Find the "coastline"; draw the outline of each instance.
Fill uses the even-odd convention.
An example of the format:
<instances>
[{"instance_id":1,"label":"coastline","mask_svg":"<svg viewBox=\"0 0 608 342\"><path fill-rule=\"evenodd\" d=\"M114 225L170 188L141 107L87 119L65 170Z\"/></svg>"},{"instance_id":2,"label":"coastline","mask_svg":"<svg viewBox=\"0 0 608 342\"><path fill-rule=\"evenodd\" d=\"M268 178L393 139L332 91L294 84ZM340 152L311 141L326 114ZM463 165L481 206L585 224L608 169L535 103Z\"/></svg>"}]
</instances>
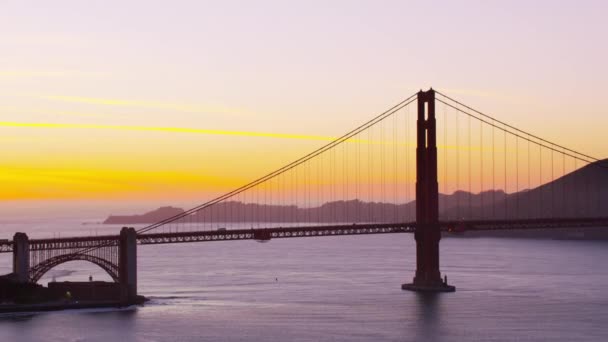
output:
<instances>
[{"instance_id":1,"label":"coastline","mask_svg":"<svg viewBox=\"0 0 608 342\"><path fill-rule=\"evenodd\" d=\"M141 306L150 299L139 295L136 301L127 303L120 301L113 300L95 301L71 301L73 302L58 301L30 304L0 304L0 314L36 312L43 312L58 311L76 309L107 308L123 308L136 305Z\"/></svg>"}]
</instances>

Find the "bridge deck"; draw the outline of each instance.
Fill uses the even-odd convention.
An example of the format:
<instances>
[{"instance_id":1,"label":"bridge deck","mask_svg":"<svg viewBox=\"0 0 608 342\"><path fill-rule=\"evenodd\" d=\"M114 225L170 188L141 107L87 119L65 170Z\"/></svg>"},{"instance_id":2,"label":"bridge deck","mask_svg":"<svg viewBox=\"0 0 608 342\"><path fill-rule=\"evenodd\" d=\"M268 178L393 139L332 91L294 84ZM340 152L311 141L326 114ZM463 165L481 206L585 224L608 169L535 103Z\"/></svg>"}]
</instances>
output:
<instances>
[{"instance_id":1,"label":"bridge deck","mask_svg":"<svg viewBox=\"0 0 608 342\"><path fill-rule=\"evenodd\" d=\"M313 226L220 230L196 231L142 234L137 236L137 243L141 245L217 241L246 240L267 240L281 238L357 235L400 233L413 233L417 227L414 221L404 223L364 224ZM540 229L603 227L608 227L608 217L600 217L598 218L566 218L544 219L494 220L441 221L440 226L443 231L456 231L461 232L491 230L517 230ZM77 237L70 237L50 239L30 239L30 250L45 250L75 248L88 248L118 244L119 235L105 235L103 236ZM8 253L13 251L13 242L9 240L0 241L0 253Z\"/></svg>"},{"instance_id":2,"label":"bridge deck","mask_svg":"<svg viewBox=\"0 0 608 342\"><path fill-rule=\"evenodd\" d=\"M415 229L414 223L390 223L388 224L342 225L318 226L288 227L249 229L190 232L163 233L153 234L143 234L138 237L138 243L142 245L154 244L208 241L243 240L249 239L264 240L279 238L309 237L326 236L359 235L397 233L412 233Z\"/></svg>"}]
</instances>

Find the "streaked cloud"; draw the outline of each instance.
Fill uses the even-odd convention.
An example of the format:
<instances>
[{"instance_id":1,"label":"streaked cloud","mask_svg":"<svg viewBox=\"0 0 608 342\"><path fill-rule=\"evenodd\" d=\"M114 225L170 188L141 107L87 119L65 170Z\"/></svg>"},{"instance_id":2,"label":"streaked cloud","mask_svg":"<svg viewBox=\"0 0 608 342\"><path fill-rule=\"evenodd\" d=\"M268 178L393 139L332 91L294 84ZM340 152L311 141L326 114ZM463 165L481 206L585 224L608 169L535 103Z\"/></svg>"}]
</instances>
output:
<instances>
[{"instance_id":1,"label":"streaked cloud","mask_svg":"<svg viewBox=\"0 0 608 342\"><path fill-rule=\"evenodd\" d=\"M18 122L0 122L0 127L30 128L51 129L99 129L131 131L168 132L173 133L200 134L267 138L310 140L325 141L332 141L337 139L337 137L331 136L309 135L301 134L240 131L209 129L174 127L136 126L122 125L84 124L56 123L40 123ZM414 146L414 142L397 142L386 140L351 138L346 141L349 143L359 143L377 145L395 145ZM469 145L463 145L459 147L455 145L446 145L438 144L437 148L468 150L491 150L481 146Z\"/></svg>"},{"instance_id":2,"label":"streaked cloud","mask_svg":"<svg viewBox=\"0 0 608 342\"><path fill-rule=\"evenodd\" d=\"M240 131L205 129L191 128L169 127L136 126L116 125L90 124L45 123L9 122L0 122L0 127L40 128L53 129L104 129L115 130L138 131L150 131L161 132L184 133L205 134L216 135L239 136L292 139L321 140L330 141L336 139L333 137L325 136L279 133Z\"/></svg>"},{"instance_id":3,"label":"streaked cloud","mask_svg":"<svg viewBox=\"0 0 608 342\"><path fill-rule=\"evenodd\" d=\"M103 72L89 72L85 71L65 70L0 70L0 79L5 78L52 78L75 77L93 77L98 78L107 76L107 74Z\"/></svg>"},{"instance_id":4,"label":"streaked cloud","mask_svg":"<svg viewBox=\"0 0 608 342\"><path fill-rule=\"evenodd\" d=\"M108 106L133 107L170 110L191 113L200 113L233 114L243 114L244 110L220 106L183 104L178 103L154 101L132 100L114 99L71 96L42 96L43 99L57 101Z\"/></svg>"},{"instance_id":5,"label":"streaked cloud","mask_svg":"<svg viewBox=\"0 0 608 342\"><path fill-rule=\"evenodd\" d=\"M444 93L449 96L470 96L482 98L486 98L499 100L504 101L522 101L522 99L529 100L529 97L524 94L515 94L504 91L495 91L478 89L466 88L440 88L439 91Z\"/></svg>"}]
</instances>

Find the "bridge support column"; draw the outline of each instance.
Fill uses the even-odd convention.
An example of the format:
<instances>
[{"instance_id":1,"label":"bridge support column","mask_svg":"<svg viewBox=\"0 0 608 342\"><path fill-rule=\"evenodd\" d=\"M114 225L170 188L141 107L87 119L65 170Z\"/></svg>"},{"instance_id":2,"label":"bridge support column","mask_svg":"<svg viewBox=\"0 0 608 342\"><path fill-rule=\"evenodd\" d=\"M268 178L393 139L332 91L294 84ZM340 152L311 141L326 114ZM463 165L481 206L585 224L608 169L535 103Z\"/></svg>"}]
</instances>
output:
<instances>
[{"instance_id":1,"label":"bridge support column","mask_svg":"<svg viewBox=\"0 0 608 342\"><path fill-rule=\"evenodd\" d=\"M419 91L418 96L417 143L416 158L417 162L416 203L416 230L415 234L416 246L416 273L412 284L402 284L402 289L423 292L455 292L455 287L449 285L442 280L439 268L439 243L441 236L438 215L438 195L436 131L435 106L435 91L431 89L425 92Z\"/></svg>"},{"instance_id":2,"label":"bridge support column","mask_svg":"<svg viewBox=\"0 0 608 342\"><path fill-rule=\"evenodd\" d=\"M119 252L119 280L121 288L121 301L126 304L132 304L137 302L137 235L134 228L123 227L120 233Z\"/></svg>"},{"instance_id":3,"label":"bridge support column","mask_svg":"<svg viewBox=\"0 0 608 342\"><path fill-rule=\"evenodd\" d=\"M16 276L18 283L25 283L29 282L30 260L30 251L29 240L28 236L24 233L19 232L14 234L13 241L13 272Z\"/></svg>"}]
</instances>

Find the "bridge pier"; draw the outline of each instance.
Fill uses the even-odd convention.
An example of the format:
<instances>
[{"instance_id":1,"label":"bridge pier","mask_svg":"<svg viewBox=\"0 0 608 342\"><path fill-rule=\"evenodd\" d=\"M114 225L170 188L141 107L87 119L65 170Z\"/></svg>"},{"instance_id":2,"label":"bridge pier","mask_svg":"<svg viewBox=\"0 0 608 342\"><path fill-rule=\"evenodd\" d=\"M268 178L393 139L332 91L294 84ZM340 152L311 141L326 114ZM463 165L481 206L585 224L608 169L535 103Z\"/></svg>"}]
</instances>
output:
<instances>
[{"instance_id":1,"label":"bridge pier","mask_svg":"<svg viewBox=\"0 0 608 342\"><path fill-rule=\"evenodd\" d=\"M132 304L137 302L137 234L134 228L123 227L120 232L119 249L119 281L121 288L121 302L128 304Z\"/></svg>"},{"instance_id":2,"label":"bridge pier","mask_svg":"<svg viewBox=\"0 0 608 342\"><path fill-rule=\"evenodd\" d=\"M16 276L17 281L20 283L25 283L29 282L30 264L30 247L29 240L28 236L24 233L19 232L14 234L13 241L13 272Z\"/></svg>"},{"instance_id":3,"label":"bridge pier","mask_svg":"<svg viewBox=\"0 0 608 342\"><path fill-rule=\"evenodd\" d=\"M439 269L439 243L441 236L438 214L438 196L437 158L436 135L435 102L435 91L431 89L425 92L419 91L418 96L417 142L416 159L417 166L416 197L416 220L417 224L415 233L416 247L416 272L412 283L402 285L402 289L421 292L455 292L455 287L443 282Z\"/></svg>"}]
</instances>

